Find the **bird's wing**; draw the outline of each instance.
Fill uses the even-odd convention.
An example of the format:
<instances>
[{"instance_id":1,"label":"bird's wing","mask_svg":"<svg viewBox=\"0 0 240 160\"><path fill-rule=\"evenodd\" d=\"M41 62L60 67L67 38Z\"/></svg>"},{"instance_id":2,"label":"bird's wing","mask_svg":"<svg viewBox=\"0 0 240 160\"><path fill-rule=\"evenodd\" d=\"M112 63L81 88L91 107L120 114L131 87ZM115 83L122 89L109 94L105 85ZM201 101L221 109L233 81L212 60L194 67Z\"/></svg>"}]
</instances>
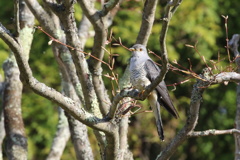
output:
<instances>
[{"instance_id":1,"label":"bird's wing","mask_svg":"<svg viewBox=\"0 0 240 160\"><path fill-rule=\"evenodd\" d=\"M178 113L173 104L170 98L166 85L164 81L163 81L159 83L159 84L156 88L159 97L158 100L162 106L168 110L174 117L179 118ZM161 70L158 67L151 59L148 59L145 63L145 65L144 65L147 75L147 77L152 83L160 73Z\"/></svg>"}]
</instances>

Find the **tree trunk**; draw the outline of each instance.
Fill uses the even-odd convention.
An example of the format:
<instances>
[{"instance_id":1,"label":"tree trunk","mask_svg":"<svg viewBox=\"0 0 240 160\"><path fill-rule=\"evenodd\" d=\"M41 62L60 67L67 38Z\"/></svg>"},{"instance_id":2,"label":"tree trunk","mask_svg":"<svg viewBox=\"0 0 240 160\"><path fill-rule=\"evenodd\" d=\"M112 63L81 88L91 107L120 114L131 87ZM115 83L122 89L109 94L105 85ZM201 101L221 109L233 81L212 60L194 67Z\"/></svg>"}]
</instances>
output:
<instances>
[{"instance_id":1,"label":"tree trunk","mask_svg":"<svg viewBox=\"0 0 240 160\"><path fill-rule=\"evenodd\" d=\"M20 73L15 61L14 57L13 56L7 60L4 64L5 80L5 86L3 96L3 104L4 118L6 134L6 151L8 159L20 159L22 160L27 159L27 139L25 134L24 127L21 110L22 87L22 84L19 78Z\"/></svg>"}]
</instances>

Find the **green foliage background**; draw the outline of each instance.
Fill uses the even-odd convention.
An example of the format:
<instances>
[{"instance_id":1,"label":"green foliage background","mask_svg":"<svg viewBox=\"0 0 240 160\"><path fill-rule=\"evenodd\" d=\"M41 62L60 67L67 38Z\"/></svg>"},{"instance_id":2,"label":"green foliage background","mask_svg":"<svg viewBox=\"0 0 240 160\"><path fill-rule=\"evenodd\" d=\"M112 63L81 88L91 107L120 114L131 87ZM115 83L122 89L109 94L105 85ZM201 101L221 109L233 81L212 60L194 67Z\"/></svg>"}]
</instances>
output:
<instances>
[{"instance_id":1,"label":"green foliage background","mask_svg":"<svg viewBox=\"0 0 240 160\"><path fill-rule=\"evenodd\" d=\"M191 48L186 47L185 44L197 45L198 50L206 59L208 64L210 64L209 60L217 61L219 54L222 61L217 64L219 70L213 71L217 73L225 69L229 64L226 48L226 37L224 25L224 20L220 15L228 15L228 26L229 38L233 34L239 32L240 26L240 21L236 18L240 13L238 0L225 1L223 0L214 1L204 0L184 0L179 9L173 17L169 30L167 38L167 44L170 61L177 60L180 65L186 68L190 68L189 58L191 62L193 71L199 74L205 65L196 52ZM174 136L183 126L185 122L190 100L192 86L195 80L190 80L189 82L176 86L176 90L171 93L172 98L180 113L180 119L176 120L163 110L163 120L166 137L165 142L160 142L156 131L154 118L152 113L145 113L133 115L130 119L131 121L128 134L130 147L134 155L134 159L154 159L159 152ZM29 149L29 159L44 159L48 154L56 128L57 120L57 106L51 102L33 93L30 89L24 88L22 104L23 116L28 137ZM234 123L236 108L236 84L230 84L226 86L222 85L218 85L208 88L203 95L203 102L200 111L199 121L196 130L219 129L229 129L234 127ZM231 135L222 135L188 139L178 150L171 159L190 160L198 160L202 159L215 160L234 159L234 137ZM60 91L60 78L57 66L50 48L46 43L50 40L41 32L36 30L29 60L31 66L35 77L39 80ZM128 47L132 46L135 42L141 23L142 9L145 4L141 1L135 0L123 1L120 10L116 16L111 28L113 35L116 39L121 38L123 44ZM148 43L148 48L159 55L159 35L161 28L161 20L164 12L163 8L167 0L159 2L157 10L156 17L151 36ZM119 55L116 59L115 72L121 77L130 57L130 53L121 47L117 46L112 46L109 44L106 48ZM1 1L0 8L0 22L10 30L14 32L13 21L13 1ZM166 80L167 84L171 84L180 82L186 79L186 76L170 71L167 76ZM0 39L0 65L8 56L9 50L6 44ZM75 155L71 143L68 143L67 147L64 152L62 159L74 159ZM96 158L99 159L97 144L91 129L89 129L90 139ZM78 23L81 17L81 11L79 7L76 7L76 15ZM87 42L86 51L90 51L92 46L92 38ZM149 109L147 102L144 100L142 110ZM110 84L109 78L104 78L106 84ZM152 58L161 63L159 59L151 55ZM106 67L104 73L110 72ZM1 75L4 76L2 68L0 70ZM169 87L170 91L174 87Z\"/></svg>"}]
</instances>

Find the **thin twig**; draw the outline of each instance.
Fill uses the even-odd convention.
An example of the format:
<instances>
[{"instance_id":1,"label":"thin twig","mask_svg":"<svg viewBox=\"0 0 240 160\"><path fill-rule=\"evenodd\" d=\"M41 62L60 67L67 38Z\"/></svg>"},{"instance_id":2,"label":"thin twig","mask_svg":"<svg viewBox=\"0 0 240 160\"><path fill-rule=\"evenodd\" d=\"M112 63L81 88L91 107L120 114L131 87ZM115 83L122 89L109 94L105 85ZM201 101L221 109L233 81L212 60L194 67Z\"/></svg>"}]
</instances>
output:
<instances>
[{"instance_id":1,"label":"thin twig","mask_svg":"<svg viewBox=\"0 0 240 160\"><path fill-rule=\"evenodd\" d=\"M222 15L223 19L224 17L225 23L224 22L225 26L226 40L226 46L225 46L227 50L228 58L230 63L232 63L230 56L229 45L228 31L228 24L227 26L228 22L228 16L226 16Z\"/></svg>"},{"instance_id":2,"label":"thin twig","mask_svg":"<svg viewBox=\"0 0 240 160\"><path fill-rule=\"evenodd\" d=\"M90 56L95 59L101 62L106 65L110 68L112 67L107 63L94 56L89 53L85 52L81 50L79 50L71 46L61 42L62 41L60 41L56 39L52 36L42 29L42 27L38 26L37 27L37 28L47 35L49 38L50 36L51 41L53 41L60 44L65 46L71 49L72 50L76 50L80 52L85 54L86 55Z\"/></svg>"}]
</instances>

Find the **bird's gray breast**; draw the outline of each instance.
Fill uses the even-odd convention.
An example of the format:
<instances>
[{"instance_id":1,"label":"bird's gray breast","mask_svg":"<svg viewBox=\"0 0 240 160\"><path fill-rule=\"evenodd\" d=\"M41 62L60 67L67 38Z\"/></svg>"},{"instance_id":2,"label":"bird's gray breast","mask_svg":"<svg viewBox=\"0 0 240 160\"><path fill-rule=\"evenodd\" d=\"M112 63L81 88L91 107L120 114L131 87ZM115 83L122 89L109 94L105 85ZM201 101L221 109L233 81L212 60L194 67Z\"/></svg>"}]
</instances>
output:
<instances>
[{"instance_id":1,"label":"bird's gray breast","mask_svg":"<svg viewBox=\"0 0 240 160\"><path fill-rule=\"evenodd\" d=\"M141 90L142 90L148 85L151 83L147 77L145 76L147 75L146 70L144 66L145 62L138 61L135 57L132 57L130 61L130 80L134 88Z\"/></svg>"}]
</instances>

